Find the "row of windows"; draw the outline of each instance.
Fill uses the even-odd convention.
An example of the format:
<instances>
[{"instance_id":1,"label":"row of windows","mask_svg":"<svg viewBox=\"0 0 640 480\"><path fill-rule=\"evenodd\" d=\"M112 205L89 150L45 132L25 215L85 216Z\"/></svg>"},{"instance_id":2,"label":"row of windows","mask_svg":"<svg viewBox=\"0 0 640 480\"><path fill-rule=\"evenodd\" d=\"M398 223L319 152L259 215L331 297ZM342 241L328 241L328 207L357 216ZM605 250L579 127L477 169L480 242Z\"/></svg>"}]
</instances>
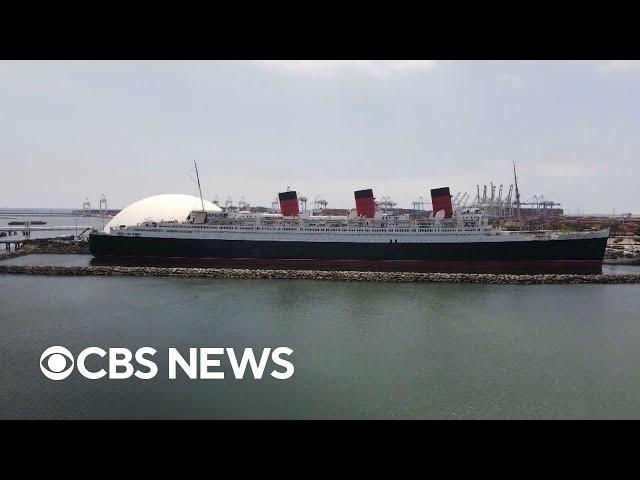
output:
<instances>
[{"instance_id":1,"label":"row of windows","mask_svg":"<svg viewBox=\"0 0 640 480\"><path fill-rule=\"evenodd\" d=\"M427 232L477 232L481 230L480 228L463 228L457 229L453 228L449 229L444 228L438 229L429 228L409 229L396 229L382 228L376 229L334 228L309 228L277 227L246 227L218 226L195 225L188 228L215 230L248 231L307 231L316 232L320 231L341 232L373 232L377 233L400 232L418 232L422 233ZM165 230L168 232L181 232L185 230Z\"/></svg>"},{"instance_id":2,"label":"row of windows","mask_svg":"<svg viewBox=\"0 0 640 480\"><path fill-rule=\"evenodd\" d=\"M302 232L302 231L315 233L328 231L351 232L356 234L371 233L381 233L406 232L412 232L416 233L416 229L361 229L363 230L347 229L334 230L332 229L313 229L309 228L299 229L288 229L284 228L280 229L274 229L257 227L254 229L268 233L272 233L284 231L289 231ZM446 233L469 232L480 232L480 228L470 229L418 229L417 232L422 233ZM153 229L154 231L172 233L191 233L192 230L160 229ZM233 229L225 227L221 227L217 228L206 228L211 231L222 230L226 230L222 233L239 233L238 229ZM192 228L203 228L200 226L195 226ZM140 234L131 234L135 236Z\"/></svg>"},{"instance_id":3,"label":"row of windows","mask_svg":"<svg viewBox=\"0 0 640 480\"><path fill-rule=\"evenodd\" d=\"M482 229L478 227L452 228L369 228L332 228L328 227L324 228L302 227L272 227L274 226L260 227L229 226L219 225L177 225L165 231L178 233L182 232L191 231L191 229L204 229L218 231L255 231L278 232L282 231L303 232L332 232L377 233L402 233L417 232L424 233L443 232L447 233L460 232L480 232ZM180 230L175 229L177 226Z\"/></svg>"}]
</instances>

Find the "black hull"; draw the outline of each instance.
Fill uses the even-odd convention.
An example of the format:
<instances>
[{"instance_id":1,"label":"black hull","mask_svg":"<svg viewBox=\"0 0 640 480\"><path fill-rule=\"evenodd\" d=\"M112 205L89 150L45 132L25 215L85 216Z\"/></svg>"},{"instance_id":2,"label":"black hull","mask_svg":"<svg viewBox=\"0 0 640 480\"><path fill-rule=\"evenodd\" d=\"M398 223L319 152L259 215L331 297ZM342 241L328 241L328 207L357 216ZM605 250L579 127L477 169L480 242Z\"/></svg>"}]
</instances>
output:
<instances>
[{"instance_id":1,"label":"black hull","mask_svg":"<svg viewBox=\"0 0 640 480\"><path fill-rule=\"evenodd\" d=\"M132 237L92 234L89 239L91 253L102 262L123 261L141 263L190 263L194 265L205 263L221 266L243 266L301 268L323 268L353 270L379 270L465 272L585 272L600 273L607 238L529 241L458 243L388 243L297 242L181 239L171 239L140 237Z\"/></svg>"}]
</instances>

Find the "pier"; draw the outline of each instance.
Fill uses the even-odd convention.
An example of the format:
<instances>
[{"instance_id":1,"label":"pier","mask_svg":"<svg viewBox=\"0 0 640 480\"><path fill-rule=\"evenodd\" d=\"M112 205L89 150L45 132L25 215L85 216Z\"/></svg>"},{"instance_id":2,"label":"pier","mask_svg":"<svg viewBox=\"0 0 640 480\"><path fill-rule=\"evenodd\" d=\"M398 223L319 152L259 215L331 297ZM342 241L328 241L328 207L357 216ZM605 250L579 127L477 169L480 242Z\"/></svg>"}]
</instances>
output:
<instances>
[{"instance_id":1,"label":"pier","mask_svg":"<svg viewBox=\"0 0 640 480\"><path fill-rule=\"evenodd\" d=\"M16 244L16 248L19 247L23 240L31 237L31 232L35 231L38 232L69 232L73 231L80 232L75 235L78 239L95 227L89 226L35 226L27 225L25 226L16 226L0 227L0 238L6 238L4 237L22 233L22 237L20 240L16 239L12 240L1 240L0 244L7 244L6 249L10 250L10 244Z\"/></svg>"},{"instance_id":2,"label":"pier","mask_svg":"<svg viewBox=\"0 0 640 480\"><path fill-rule=\"evenodd\" d=\"M77 226L73 225L69 226L27 226L16 226L0 227L0 232L18 232L41 231L69 231L78 229L79 230L87 230L95 227L90 226Z\"/></svg>"}]
</instances>

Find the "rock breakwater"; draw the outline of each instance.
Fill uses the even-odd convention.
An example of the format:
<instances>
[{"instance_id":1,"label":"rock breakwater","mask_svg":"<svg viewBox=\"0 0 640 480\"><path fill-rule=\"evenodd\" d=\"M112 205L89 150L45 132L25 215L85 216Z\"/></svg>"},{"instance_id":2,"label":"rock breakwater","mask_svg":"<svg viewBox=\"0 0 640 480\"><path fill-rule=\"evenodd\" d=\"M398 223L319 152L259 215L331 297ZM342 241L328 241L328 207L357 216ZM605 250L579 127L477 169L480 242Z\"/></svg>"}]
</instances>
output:
<instances>
[{"instance_id":1,"label":"rock breakwater","mask_svg":"<svg viewBox=\"0 0 640 480\"><path fill-rule=\"evenodd\" d=\"M19 251L23 254L89 254L89 242L84 240L78 241L69 241L50 239L39 239L37 240L26 240L20 248Z\"/></svg>"},{"instance_id":2,"label":"rock breakwater","mask_svg":"<svg viewBox=\"0 0 640 480\"><path fill-rule=\"evenodd\" d=\"M569 274L522 275L500 274L421 273L413 272L368 272L346 271L290 270L265 270L214 268L129 267L119 266L42 266L4 265L0 264L0 274L19 274L65 276L121 276L144 277L161 277L259 279L291 279L380 282L403 283L444 283L477 284L507 284L518 285L549 284L640 284L640 274L591 275Z\"/></svg>"}]
</instances>

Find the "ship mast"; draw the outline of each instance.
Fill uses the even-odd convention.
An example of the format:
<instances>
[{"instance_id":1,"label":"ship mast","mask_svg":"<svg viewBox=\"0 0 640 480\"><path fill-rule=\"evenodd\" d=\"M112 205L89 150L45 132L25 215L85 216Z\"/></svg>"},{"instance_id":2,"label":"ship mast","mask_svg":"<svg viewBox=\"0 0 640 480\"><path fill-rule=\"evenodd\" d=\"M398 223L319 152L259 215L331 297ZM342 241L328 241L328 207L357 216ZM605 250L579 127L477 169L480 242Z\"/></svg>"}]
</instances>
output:
<instances>
[{"instance_id":1,"label":"ship mast","mask_svg":"<svg viewBox=\"0 0 640 480\"><path fill-rule=\"evenodd\" d=\"M516 168L515 161L513 163L514 178L515 190L515 196L517 211L518 221L522 220L521 219L520 202L520 197L517 180Z\"/></svg>"},{"instance_id":2,"label":"ship mast","mask_svg":"<svg viewBox=\"0 0 640 480\"><path fill-rule=\"evenodd\" d=\"M203 201L201 188L198 171L197 165L195 160L194 159L194 163L197 179L197 181L199 192L201 202L202 210L203 211L205 210Z\"/></svg>"}]
</instances>

